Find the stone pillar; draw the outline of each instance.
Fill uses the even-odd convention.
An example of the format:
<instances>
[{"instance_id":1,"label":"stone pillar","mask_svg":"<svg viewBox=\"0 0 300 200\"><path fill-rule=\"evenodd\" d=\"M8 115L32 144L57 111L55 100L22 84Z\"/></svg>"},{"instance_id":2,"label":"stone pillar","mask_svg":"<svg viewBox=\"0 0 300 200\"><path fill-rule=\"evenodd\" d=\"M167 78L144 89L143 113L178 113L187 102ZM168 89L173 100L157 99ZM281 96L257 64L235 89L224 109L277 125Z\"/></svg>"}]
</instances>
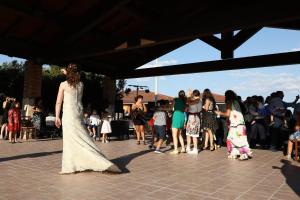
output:
<instances>
[{"instance_id":1,"label":"stone pillar","mask_svg":"<svg viewBox=\"0 0 300 200\"><path fill-rule=\"evenodd\" d=\"M110 111L113 112L114 112L114 108L116 92L116 80L111 78L107 76L105 76L103 80L103 84L102 85L103 89L102 92L102 96L103 102L106 102L109 106Z\"/></svg>"},{"instance_id":2,"label":"stone pillar","mask_svg":"<svg viewBox=\"0 0 300 200\"><path fill-rule=\"evenodd\" d=\"M23 114L26 116L31 116L32 118L32 106L33 108L35 98L40 97L41 97L42 77L42 65L36 63L32 61L26 61L25 64L24 80L23 97Z\"/></svg>"}]
</instances>

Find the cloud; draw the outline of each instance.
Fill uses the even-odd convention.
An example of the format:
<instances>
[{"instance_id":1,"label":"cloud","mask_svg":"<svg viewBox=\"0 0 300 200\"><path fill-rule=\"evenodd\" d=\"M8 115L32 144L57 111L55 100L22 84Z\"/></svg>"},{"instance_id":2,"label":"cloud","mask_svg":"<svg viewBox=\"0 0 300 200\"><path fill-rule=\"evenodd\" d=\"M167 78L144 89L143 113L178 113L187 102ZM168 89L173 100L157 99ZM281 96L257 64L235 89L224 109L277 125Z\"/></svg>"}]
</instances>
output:
<instances>
[{"instance_id":1,"label":"cloud","mask_svg":"<svg viewBox=\"0 0 300 200\"><path fill-rule=\"evenodd\" d=\"M299 48L294 48L290 50L292 51L300 51L300 46Z\"/></svg>"},{"instance_id":2,"label":"cloud","mask_svg":"<svg viewBox=\"0 0 300 200\"><path fill-rule=\"evenodd\" d=\"M141 69L150 68L159 67L171 65L174 65L178 63L178 61L174 59L166 60L161 60L157 59L157 61L155 60L150 62L146 64L141 66L142 67L140 67L136 69Z\"/></svg>"},{"instance_id":3,"label":"cloud","mask_svg":"<svg viewBox=\"0 0 300 200\"><path fill-rule=\"evenodd\" d=\"M135 78L134 80L138 83L143 83L148 82L152 79L150 78L146 77L148 78Z\"/></svg>"},{"instance_id":4,"label":"cloud","mask_svg":"<svg viewBox=\"0 0 300 200\"><path fill-rule=\"evenodd\" d=\"M253 72L249 72L235 71L237 72L233 72L229 75L236 77L234 78L242 79L246 79L242 81L237 85L233 86L232 89L238 92L246 92L249 94L259 94L268 95L273 92L279 90L281 90L287 93L294 94L295 94L299 93L300 89L299 84L300 80L300 76L290 73L269 74L265 73Z\"/></svg>"}]
</instances>

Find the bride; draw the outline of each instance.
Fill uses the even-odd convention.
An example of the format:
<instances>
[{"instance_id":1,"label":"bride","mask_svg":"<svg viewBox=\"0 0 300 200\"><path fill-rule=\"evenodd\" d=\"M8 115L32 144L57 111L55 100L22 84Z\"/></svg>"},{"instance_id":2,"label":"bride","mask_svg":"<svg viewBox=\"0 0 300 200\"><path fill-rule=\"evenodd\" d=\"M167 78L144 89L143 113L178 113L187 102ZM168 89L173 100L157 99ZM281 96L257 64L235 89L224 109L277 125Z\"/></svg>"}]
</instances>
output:
<instances>
[{"instance_id":1,"label":"bride","mask_svg":"<svg viewBox=\"0 0 300 200\"><path fill-rule=\"evenodd\" d=\"M63 71L68 79L60 84L55 108L56 110L56 121L55 123L58 128L62 125L63 135L63 143L62 166L60 174L64 174L78 172L87 170L98 171L106 171L119 172L118 166L116 166L104 156L90 137L88 131L84 125L83 120L83 115L82 111L83 109L81 100L83 92L83 84L80 80L80 75L76 65L74 64L69 64L66 70ZM60 118L61 107L63 103L63 109L62 122Z\"/></svg>"}]
</instances>

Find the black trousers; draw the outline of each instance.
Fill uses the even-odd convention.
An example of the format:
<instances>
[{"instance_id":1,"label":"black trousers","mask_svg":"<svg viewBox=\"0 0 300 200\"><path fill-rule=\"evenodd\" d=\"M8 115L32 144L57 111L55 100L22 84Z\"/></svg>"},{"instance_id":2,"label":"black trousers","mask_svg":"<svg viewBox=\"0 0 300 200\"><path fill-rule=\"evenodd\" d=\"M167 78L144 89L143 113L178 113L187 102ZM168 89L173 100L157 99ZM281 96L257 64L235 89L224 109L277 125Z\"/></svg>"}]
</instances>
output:
<instances>
[{"instance_id":1,"label":"black trousers","mask_svg":"<svg viewBox=\"0 0 300 200\"><path fill-rule=\"evenodd\" d=\"M283 144L283 132L281 127L271 127L270 129L270 133L271 139L270 137L271 142L271 146L274 148L279 149L281 149Z\"/></svg>"},{"instance_id":2,"label":"black trousers","mask_svg":"<svg viewBox=\"0 0 300 200\"><path fill-rule=\"evenodd\" d=\"M265 145L266 140L267 136L267 127L264 119L260 119L256 120L256 123L251 126L250 139L250 144L254 145L255 146L257 141L261 141L260 142L261 145Z\"/></svg>"}]
</instances>

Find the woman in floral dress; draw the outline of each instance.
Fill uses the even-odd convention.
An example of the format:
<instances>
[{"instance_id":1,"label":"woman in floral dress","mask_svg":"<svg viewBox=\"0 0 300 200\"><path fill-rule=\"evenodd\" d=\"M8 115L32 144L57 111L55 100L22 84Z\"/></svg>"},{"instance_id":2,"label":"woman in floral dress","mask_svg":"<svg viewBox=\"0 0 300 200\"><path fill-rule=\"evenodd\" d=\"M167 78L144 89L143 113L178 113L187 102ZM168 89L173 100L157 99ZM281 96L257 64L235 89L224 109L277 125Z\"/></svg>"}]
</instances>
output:
<instances>
[{"instance_id":1,"label":"woman in floral dress","mask_svg":"<svg viewBox=\"0 0 300 200\"><path fill-rule=\"evenodd\" d=\"M187 146L186 150L188 154L198 154L198 140L200 132L200 113L202 109L202 102L200 98L200 94L199 90L190 91L189 92L188 98L189 112L187 124L186 129L187 142ZM193 150L191 150L191 141L193 141Z\"/></svg>"},{"instance_id":2,"label":"woman in floral dress","mask_svg":"<svg viewBox=\"0 0 300 200\"><path fill-rule=\"evenodd\" d=\"M224 112L216 111L216 114L226 117L228 117L229 126L229 130L227 138L227 142L228 158L230 158L235 159L239 157L240 160L245 160L252 156L252 153L249 147L249 145L247 139L246 128L244 119L241 110L240 106L237 99L237 95L231 90L229 90L225 92L226 112Z\"/></svg>"}]
</instances>

